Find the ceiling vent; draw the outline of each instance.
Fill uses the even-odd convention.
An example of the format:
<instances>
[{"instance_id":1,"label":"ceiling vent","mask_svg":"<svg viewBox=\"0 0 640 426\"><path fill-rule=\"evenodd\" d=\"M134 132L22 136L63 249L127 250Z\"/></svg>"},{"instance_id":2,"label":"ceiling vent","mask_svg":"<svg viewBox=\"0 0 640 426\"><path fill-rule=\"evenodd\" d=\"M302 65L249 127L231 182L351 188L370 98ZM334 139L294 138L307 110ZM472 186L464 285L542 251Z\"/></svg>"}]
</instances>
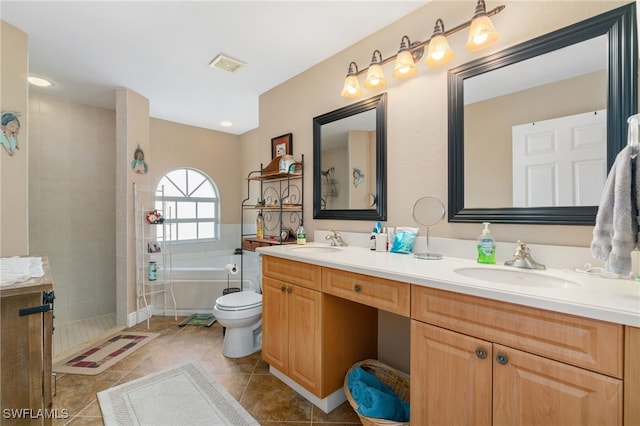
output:
<instances>
[{"instance_id":1,"label":"ceiling vent","mask_svg":"<svg viewBox=\"0 0 640 426\"><path fill-rule=\"evenodd\" d=\"M246 64L243 62L221 54L219 54L208 64L212 68L217 68L228 72L233 73L240 69Z\"/></svg>"}]
</instances>

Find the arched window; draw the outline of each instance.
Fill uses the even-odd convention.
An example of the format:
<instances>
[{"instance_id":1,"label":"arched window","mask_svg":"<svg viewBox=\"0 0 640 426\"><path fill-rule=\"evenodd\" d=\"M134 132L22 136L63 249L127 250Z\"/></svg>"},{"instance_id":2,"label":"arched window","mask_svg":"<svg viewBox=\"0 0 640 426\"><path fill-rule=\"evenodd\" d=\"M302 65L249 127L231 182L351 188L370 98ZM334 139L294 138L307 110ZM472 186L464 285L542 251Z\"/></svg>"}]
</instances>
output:
<instances>
[{"instance_id":1,"label":"arched window","mask_svg":"<svg viewBox=\"0 0 640 426\"><path fill-rule=\"evenodd\" d=\"M166 220L171 225L171 240L176 241L186 241L219 239L219 221L220 203L217 189L213 181L201 172L190 168L181 168L172 171L163 176L156 189L161 190L164 186L164 200L167 210L171 212L171 217ZM156 200L157 208L161 208L163 200Z\"/></svg>"}]
</instances>

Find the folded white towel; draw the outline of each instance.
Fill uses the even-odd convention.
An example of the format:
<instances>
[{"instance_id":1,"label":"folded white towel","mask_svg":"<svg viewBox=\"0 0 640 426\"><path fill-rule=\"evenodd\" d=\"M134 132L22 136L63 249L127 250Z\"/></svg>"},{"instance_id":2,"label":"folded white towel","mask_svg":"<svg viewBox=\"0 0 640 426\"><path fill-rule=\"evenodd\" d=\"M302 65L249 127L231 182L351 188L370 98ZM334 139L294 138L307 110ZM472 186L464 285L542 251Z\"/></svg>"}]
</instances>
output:
<instances>
[{"instance_id":1,"label":"folded white towel","mask_svg":"<svg viewBox=\"0 0 640 426\"><path fill-rule=\"evenodd\" d=\"M623 275L628 275L631 270L631 252L636 246L638 235L638 225L637 218L634 212L638 204L637 193L632 194L632 169L636 169L636 160L631 158L633 153L631 147L626 146L617 156L607 178L596 219L591 246L592 255L596 258L607 261L612 272Z\"/></svg>"},{"instance_id":2,"label":"folded white towel","mask_svg":"<svg viewBox=\"0 0 640 426\"><path fill-rule=\"evenodd\" d=\"M21 257L15 256L13 257L6 257L0 258L0 285L9 285L18 282L26 281L31 278L42 277L44 274L43 266L41 257Z\"/></svg>"}]
</instances>

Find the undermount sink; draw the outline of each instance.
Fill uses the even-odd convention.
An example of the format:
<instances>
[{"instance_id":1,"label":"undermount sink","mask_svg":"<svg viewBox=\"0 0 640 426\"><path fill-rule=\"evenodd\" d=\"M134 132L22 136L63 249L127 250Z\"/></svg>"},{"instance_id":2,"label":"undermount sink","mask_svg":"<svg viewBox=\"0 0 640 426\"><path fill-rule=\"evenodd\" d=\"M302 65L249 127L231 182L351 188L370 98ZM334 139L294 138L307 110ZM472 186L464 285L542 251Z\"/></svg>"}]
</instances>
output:
<instances>
[{"instance_id":1,"label":"undermount sink","mask_svg":"<svg viewBox=\"0 0 640 426\"><path fill-rule=\"evenodd\" d=\"M470 267L456 269L455 273L468 277L490 282L530 287L551 288L564 288L579 287L578 283L569 280L548 275L547 274L520 269L498 269L490 268Z\"/></svg>"},{"instance_id":2,"label":"undermount sink","mask_svg":"<svg viewBox=\"0 0 640 426\"><path fill-rule=\"evenodd\" d=\"M310 245L297 245L289 248L289 250L299 251L302 253L330 253L344 250L336 246L332 246Z\"/></svg>"}]
</instances>

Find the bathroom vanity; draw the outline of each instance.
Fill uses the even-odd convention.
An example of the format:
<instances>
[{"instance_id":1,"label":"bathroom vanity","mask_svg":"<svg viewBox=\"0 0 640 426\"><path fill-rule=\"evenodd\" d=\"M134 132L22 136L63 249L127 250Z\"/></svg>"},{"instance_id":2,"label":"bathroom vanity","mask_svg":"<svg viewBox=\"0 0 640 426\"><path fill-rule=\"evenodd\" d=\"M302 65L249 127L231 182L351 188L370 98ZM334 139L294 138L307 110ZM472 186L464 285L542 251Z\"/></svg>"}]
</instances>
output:
<instances>
[{"instance_id":1,"label":"bathroom vanity","mask_svg":"<svg viewBox=\"0 0 640 426\"><path fill-rule=\"evenodd\" d=\"M630 426L640 423L640 299L640 283L629 280L609 280L565 270L527 271L495 265L478 265L472 260L449 258L427 262L406 255L366 250L360 247L332 247L316 244L303 247L272 247L258 249L263 255L263 358L270 364L272 372L325 411L330 411L344 400L341 389L346 371L354 363L377 354L377 323L375 313L379 308L411 319L411 423L419 425L440 424L508 425L529 423L535 417L537 424L601 424ZM303 368L314 369L313 373L299 374ZM286 306L278 305L287 296ZM481 279L485 270L491 275Z\"/></svg>"}]
</instances>

